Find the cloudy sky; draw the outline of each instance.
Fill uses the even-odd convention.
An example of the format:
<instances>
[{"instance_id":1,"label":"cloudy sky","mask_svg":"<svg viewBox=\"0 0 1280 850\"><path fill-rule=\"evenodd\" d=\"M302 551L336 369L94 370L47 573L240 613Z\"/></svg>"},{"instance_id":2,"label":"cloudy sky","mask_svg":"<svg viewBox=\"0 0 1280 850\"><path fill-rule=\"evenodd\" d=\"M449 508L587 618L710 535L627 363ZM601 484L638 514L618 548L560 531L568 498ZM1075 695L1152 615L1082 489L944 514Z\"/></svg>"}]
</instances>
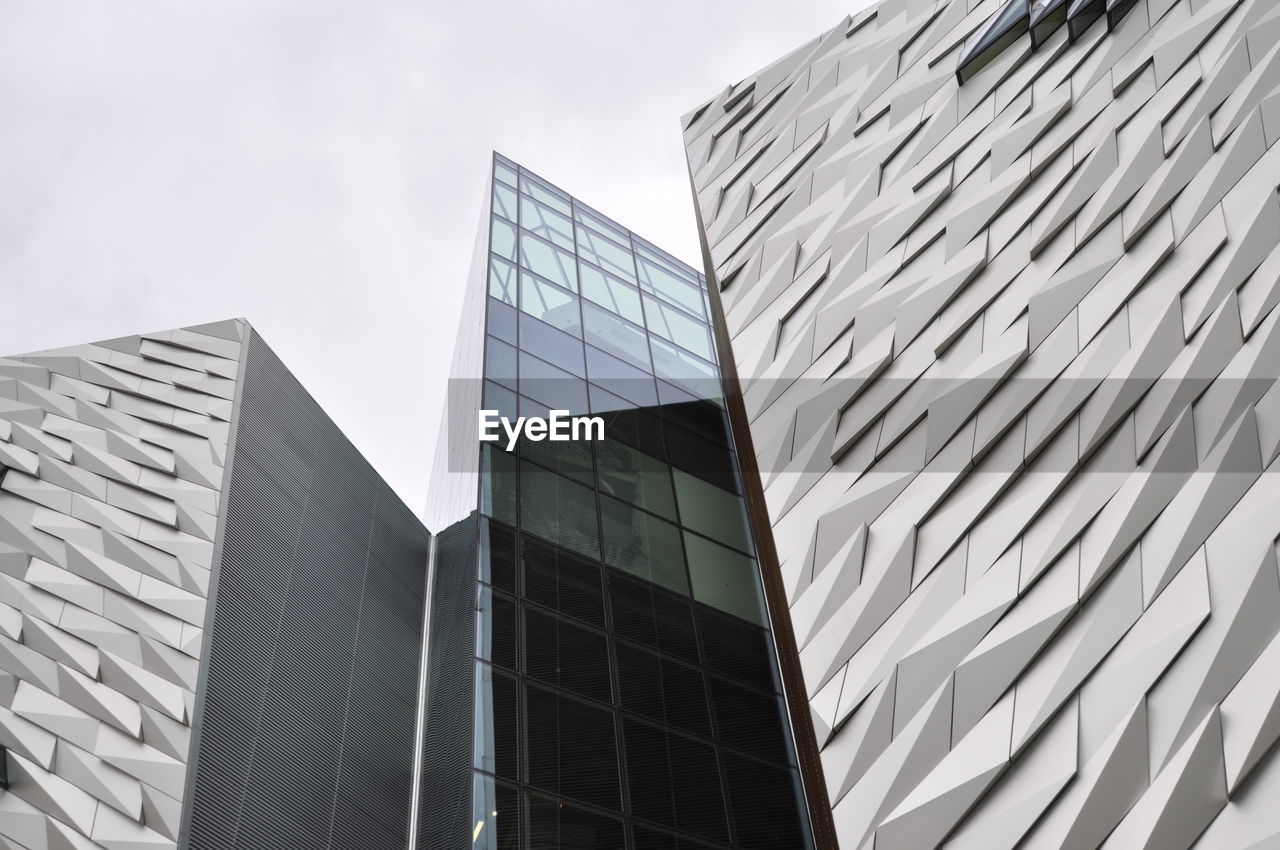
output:
<instances>
[{"instance_id":1,"label":"cloudy sky","mask_svg":"<svg viewBox=\"0 0 1280 850\"><path fill-rule=\"evenodd\" d=\"M652 0L643 4L574 0L442 4L436 0L222 0L202 3L165 0L84 3L0 1L0 318L0 353L9 354L237 316L247 317L409 505L421 512L489 151L497 148L688 262L699 258L678 122L681 114L863 7L867 0L816 0L798 5L758 0Z\"/></svg>"}]
</instances>

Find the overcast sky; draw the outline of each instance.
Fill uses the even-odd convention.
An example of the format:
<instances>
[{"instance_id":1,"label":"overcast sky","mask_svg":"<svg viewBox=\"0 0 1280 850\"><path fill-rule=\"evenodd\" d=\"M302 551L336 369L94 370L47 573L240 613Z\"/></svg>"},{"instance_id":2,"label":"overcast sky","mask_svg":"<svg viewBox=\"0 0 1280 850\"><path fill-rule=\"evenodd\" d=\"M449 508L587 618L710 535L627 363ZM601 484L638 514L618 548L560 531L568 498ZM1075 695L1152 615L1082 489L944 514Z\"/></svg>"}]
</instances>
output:
<instances>
[{"instance_id":1,"label":"overcast sky","mask_svg":"<svg viewBox=\"0 0 1280 850\"><path fill-rule=\"evenodd\" d=\"M421 513L489 152L497 148L666 249L698 266L697 242L678 121L680 115L866 5L866 0L787 3L756 0L664 0L626 4L595 0L453 3L382 0L246 0L79 3L0 1L0 353L10 354L239 316L248 318L358 447L415 511Z\"/></svg>"}]
</instances>

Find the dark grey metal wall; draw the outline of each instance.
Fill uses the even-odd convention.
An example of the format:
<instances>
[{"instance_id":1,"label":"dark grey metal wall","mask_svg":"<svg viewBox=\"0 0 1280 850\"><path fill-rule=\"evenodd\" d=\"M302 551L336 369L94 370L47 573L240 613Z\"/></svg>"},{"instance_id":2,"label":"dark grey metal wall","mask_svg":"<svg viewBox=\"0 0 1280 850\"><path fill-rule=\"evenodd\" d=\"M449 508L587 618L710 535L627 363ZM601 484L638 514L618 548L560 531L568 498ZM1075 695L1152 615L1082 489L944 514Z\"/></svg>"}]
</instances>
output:
<instances>
[{"instance_id":1,"label":"dark grey metal wall","mask_svg":"<svg viewBox=\"0 0 1280 850\"><path fill-rule=\"evenodd\" d=\"M471 846L471 787L472 779L474 640L479 519L473 514L437 534L428 644L427 698L417 850L451 850Z\"/></svg>"},{"instance_id":2,"label":"dark grey metal wall","mask_svg":"<svg viewBox=\"0 0 1280 850\"><path fill-rule=\"evenodd\" d=\"M184 850L373 850L405 847L408 833L425 574L430 534L347 440L256 333L248 346L230 461L230 470L197 713L182 843Z\"/></svg>"}]
</instances>

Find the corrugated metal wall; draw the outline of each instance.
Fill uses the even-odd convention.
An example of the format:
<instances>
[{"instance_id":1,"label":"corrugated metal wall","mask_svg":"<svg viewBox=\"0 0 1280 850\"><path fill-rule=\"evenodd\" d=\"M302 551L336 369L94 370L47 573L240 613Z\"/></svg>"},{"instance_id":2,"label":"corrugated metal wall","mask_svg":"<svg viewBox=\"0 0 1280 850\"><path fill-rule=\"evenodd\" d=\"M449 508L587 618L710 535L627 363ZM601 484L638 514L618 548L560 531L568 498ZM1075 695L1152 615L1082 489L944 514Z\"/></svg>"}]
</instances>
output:
<instances>
[{"instance_id":1,"label":"corrugated metal wall","mask_svg":"<svg viewBox=\"0 0 1280 850\"><path fill-rule=\"evenodd\" d=\"M428 533L255 333L248 350L231 467L201 697L183 847L192 850L399 848L407 843Z\"/></svg>"}]
</instances>

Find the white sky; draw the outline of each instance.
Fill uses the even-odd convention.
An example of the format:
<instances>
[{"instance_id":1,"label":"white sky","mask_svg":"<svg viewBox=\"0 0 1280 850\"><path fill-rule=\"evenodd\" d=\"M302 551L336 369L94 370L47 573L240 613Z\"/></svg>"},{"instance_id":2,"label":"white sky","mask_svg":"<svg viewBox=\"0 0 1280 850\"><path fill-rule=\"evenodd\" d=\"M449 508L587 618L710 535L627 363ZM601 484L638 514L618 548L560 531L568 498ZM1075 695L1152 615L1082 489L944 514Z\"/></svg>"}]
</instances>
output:
<instances>
[{"instance_id":1,"label":"white sky","mask_svg":"<svg viewBox=\"0 0 1280 850\"><path fill-rule=\"evenodd\" d=\"M578 0L472 3L304 0L126 0L98 3L0 1L0 353L10 354L239 316L248 318L337 423L416 512L422 510L489 151L498 149L696 267L700 264L678 116L868 4L867 0L815 0L801 5L757 0L659 0L643 3Z\"/></svg>"}]
</instances>

